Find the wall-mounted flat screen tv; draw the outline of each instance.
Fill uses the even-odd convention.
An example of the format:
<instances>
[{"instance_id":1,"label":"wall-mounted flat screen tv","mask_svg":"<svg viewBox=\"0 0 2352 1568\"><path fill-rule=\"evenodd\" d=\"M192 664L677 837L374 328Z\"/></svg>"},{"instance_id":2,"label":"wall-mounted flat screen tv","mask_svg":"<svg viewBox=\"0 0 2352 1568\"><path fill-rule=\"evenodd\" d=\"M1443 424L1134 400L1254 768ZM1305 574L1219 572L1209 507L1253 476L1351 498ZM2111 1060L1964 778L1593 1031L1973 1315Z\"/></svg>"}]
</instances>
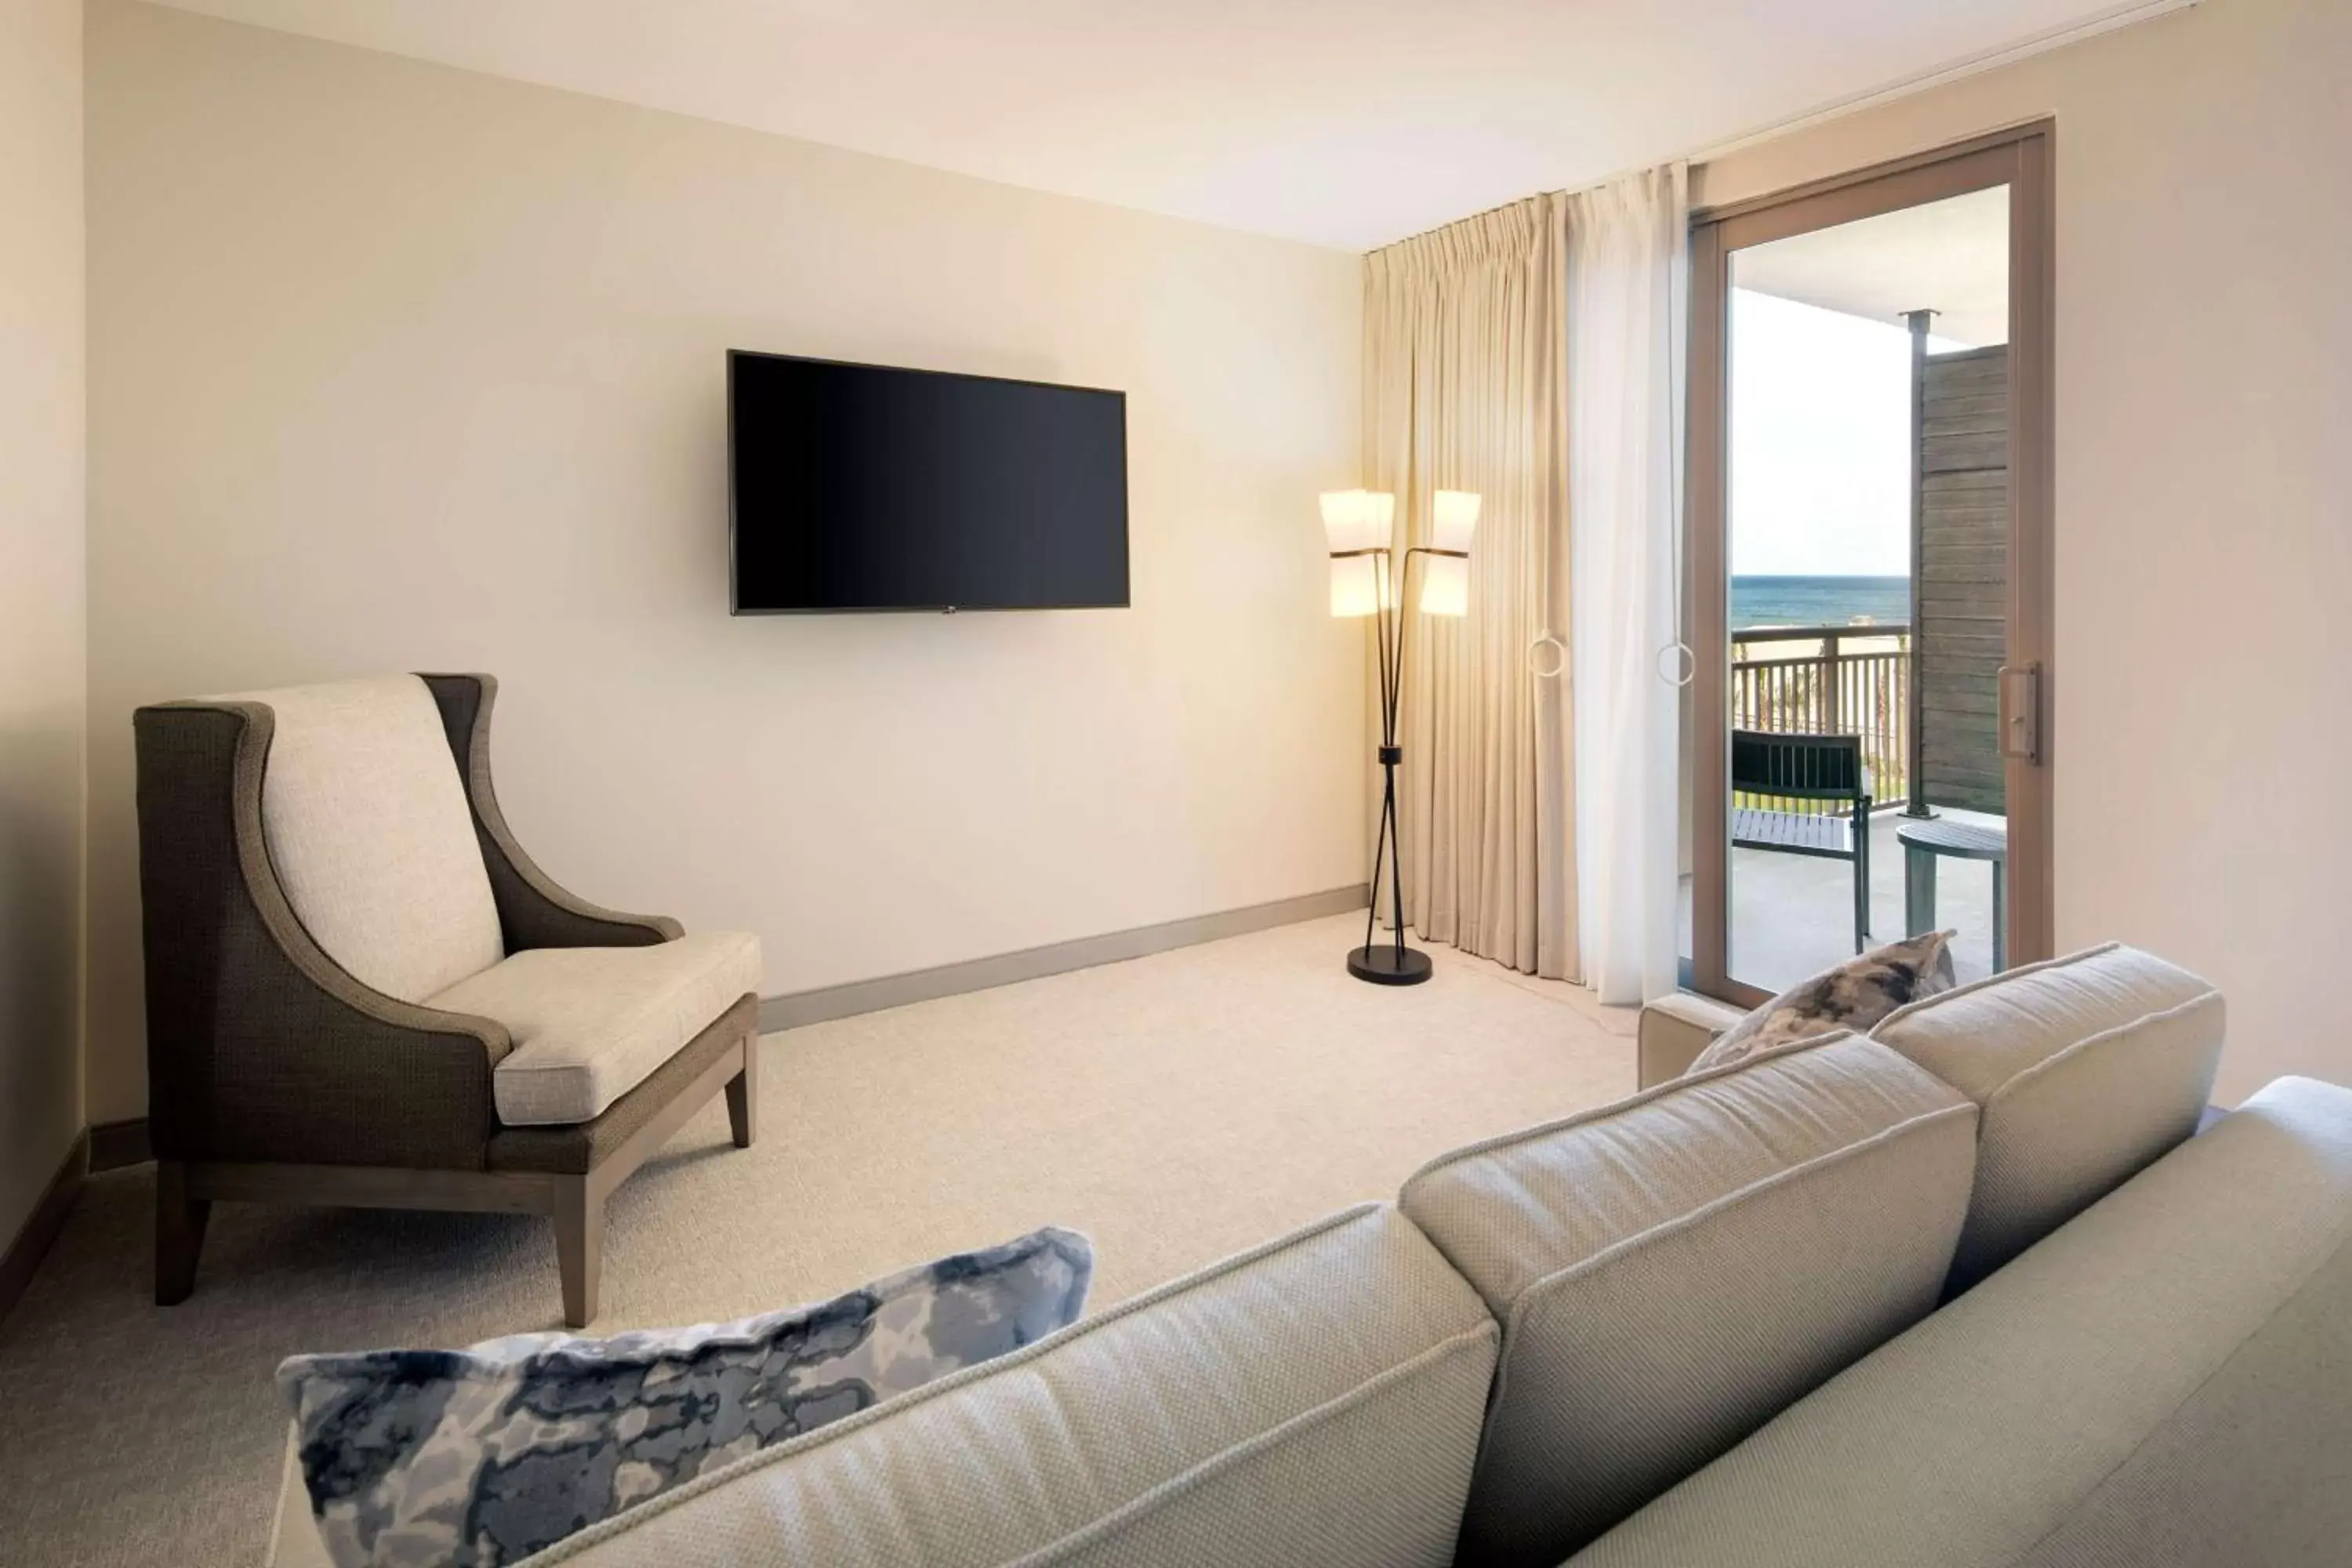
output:
<instances>
[{"instance_id":1,"label":"wall-mounted flat screen tv","mask_svg":"<svg viewBox=\"0 0 2352 1568\"><path fill-rule=\"evenodd\" d=\"M736 351L729 355L732 607L736 614L1121 607L1129 603L1124 393Z\"/></svg>"}]
</instances>

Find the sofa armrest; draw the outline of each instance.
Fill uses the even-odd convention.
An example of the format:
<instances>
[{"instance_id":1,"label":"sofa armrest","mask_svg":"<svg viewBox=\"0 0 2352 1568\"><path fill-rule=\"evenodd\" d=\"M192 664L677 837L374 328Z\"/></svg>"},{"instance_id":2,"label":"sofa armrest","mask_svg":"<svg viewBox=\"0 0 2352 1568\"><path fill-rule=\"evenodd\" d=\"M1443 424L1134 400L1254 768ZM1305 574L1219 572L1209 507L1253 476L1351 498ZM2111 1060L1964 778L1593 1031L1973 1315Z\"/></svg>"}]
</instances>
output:
<instances>
[{"instance_id":1,"label":"sofa armrest","mask_svg":"<svg viewBox=\"0 0 2352 1568\"><path fill-rule=\"evenodd\" d=\"M517 842L499 808L492 780L489 752L489 724L497 689L496 679L485 674L421 674L434 696L468 798L509 952L540 948L649 946L677 939L684 931L679 922L670 917L635 914L606 909L568 891L542 871Z\"/></svg>"},{"instance_id":2,"label":"sofa armrest","mask_svg":"<svg viewBox=\"0 0 2352 1568\"><path fill-rule=\"evenodd\" d=\"M1637 1032L1639 1088L1645 1089L1681 1076L1715 1039L1747 1016L1736 1007L1689 993L1676 992L1646 1004L1641 1012Z\"/></svg>"},{"instance_id":3,"label":"sofa armrest","mask_svg":"<svg viewBox=\"0 0 2352 1568\"><path fill-rule=\"evenodd\" d=\"M334 1568L318 1527L300 1466L299 1428L289 1424L287 1444L281 1460L280 1489L263 1568Z\"/></svg>"},{"instance_id":4,"label":"sofa armrest","mask_svg":"<svg viewBox=\"0 0 2352 1568\"><path fill-rule=\"evenodd\" d=\"M373 990L320 950L290 906L268 857L261 817L262 776L276 721L265 703L191 701L142 708L134 714L151 1130L155 1152L162 1159L480 1169L496 1126L491 1072L512 1047L508 1029L488 1019L418 1006Z\"/></svg>"}]
</instances>

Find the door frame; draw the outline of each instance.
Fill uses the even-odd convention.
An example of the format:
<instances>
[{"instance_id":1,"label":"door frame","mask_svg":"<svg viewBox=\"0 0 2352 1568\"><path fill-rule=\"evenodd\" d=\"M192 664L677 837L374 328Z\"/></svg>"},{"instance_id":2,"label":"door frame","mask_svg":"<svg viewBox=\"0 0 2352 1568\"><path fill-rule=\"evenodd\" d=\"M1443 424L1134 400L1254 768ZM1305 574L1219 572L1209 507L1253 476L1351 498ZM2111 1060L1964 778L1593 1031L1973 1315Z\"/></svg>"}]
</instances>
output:
<instances>
[{"instance_id":1,"label":"door frame","mask_svg":"<svg viewBox=\"0 0 2352 1568\"><path fill-rule=\"evenodd\" d=\"M1692 984L1696 990L1747 1007L1761 1004L1769 994L1729 974L1728 587L1727 555L1729 256L1738 249L2002 184L2010 188L2010 553L2008 668L2038 668L2038 737L2033 758L2005 757L2008 816L2008 958L2012 966L2054 956L2053 720L2054 712L2054 122L2042 120L1778 193L1692 212L1690 233L1690 303L1685 585L1692 653Z\"/></svg>"}]
</instances>

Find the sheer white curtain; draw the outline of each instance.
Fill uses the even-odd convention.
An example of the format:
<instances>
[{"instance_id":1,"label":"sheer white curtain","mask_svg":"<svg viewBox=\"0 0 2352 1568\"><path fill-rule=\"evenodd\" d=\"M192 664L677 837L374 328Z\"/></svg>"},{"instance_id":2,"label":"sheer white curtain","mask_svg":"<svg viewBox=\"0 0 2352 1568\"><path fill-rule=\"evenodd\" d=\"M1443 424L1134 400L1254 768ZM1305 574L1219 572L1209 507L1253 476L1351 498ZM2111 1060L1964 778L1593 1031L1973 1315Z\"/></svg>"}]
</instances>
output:
<instances>
[{"instance_id":1,"label":"sheer white curtain","mask_svg":"<svg viewBox=\"0 0 2352 1568\"><path fill-rule=\"evenodd\" d=\"M1542 976L1577 978L1577 869L1569 681L1530 670L1530 642L1566 625L1570 583L1565 198L1549 195L1512 205L1371 253L1366 262L1365 451L1370 486L1397 495L1400 542L1427 543L1432 494L1438 488L1477 491L1484 500L1472 552L1470 608L1462 619L1418 614L1418 572L1403 605L1407 640L1401 713L1401 839L1406 916L1422 935Z\"/></svg>"},{"instance_id":2,"label":"sheer white curtain","mask_svg":"<svg viewBox=\"0 0 2352 1568\"><path fill-rule=\"evenodd\" d=\"M1604 1003L1633 1004L1673 991L1676 982L1678 683L1687 667L1676 650L1687 276L1687 178L1681 164L1646 172L1569 197L1568 314L1570 546L1576 563L1569 621L1573 689L1577 873L1582 975Z\"/></svg>"}]
</instances>

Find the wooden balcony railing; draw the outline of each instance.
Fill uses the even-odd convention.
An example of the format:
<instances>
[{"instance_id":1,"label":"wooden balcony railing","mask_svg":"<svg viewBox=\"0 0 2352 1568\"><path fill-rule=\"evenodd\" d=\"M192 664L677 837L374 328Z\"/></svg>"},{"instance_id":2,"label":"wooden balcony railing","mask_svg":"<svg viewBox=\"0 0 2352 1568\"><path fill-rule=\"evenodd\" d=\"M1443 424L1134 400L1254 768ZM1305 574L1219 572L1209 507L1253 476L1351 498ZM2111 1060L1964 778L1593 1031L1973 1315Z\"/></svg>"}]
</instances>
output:
<instances>
[{"instance_id":1,"label":"wooden balcony railing","mask_svg":"<svg viewBox=\"0 0 2352 1568\"><path fill-rule=\"evenodd\" d=\"M1908 624L1858 624L1829 626L1750 628L1731 632L1730 720L1734 728L1796 733L1850 733L1861 735L1865 762L1871 770L1874 801L1879 806L1904 801L1910 781L1911 637ZM1775 802L1780 809L1804 809L1791 803Z\"/></svg>"}]
</instances>

